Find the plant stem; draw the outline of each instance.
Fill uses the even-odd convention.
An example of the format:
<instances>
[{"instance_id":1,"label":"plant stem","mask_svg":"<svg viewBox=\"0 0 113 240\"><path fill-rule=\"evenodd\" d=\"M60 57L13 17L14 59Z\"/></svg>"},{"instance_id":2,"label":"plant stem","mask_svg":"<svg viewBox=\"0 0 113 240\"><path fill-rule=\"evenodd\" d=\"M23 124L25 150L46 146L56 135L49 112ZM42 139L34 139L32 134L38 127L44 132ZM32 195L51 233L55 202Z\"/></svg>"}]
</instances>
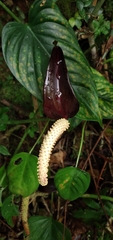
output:
<instances>
[{"instance_id":1,"label":"plant stem","mask_svg":"<svg viewBox=\"0 0 113 240\"><path fill-rule=\"evenodd\" d=\"M26 234L27 235L31 234L30 233L28 221L28 214L29 200L30 196L26 197L24 197L22 198L21 213L22 221L24 230Z\"/></svg>"},{"instance_id":2,"label":"plant stem","mask_svg":"<svg viewBox=\"0 0 113 240\"><path fill-rule=\"evenodd\" d=\"M94 8L93 13L92 11L91 17L88 22L88 25L91 32L93 33L95 29L94 28L93 23L92 25L94 18L96 18L98 15L98 13L102 6L105 1L106 0L99 0ZM93 66L95 67L97 63L98 59L97 49L96 46L95 41L94 34L93 34L88 38L89 44L90 47L94 46L91 50L92 58Z\"/></svg>"},{"instance_id":3,"label":"plant stem","mask_svg":"<svg viewBox=\"0 0 113 240\"><path fill-rule=\"evenodd\" d=\"M113 61L113 58L108 58L110 59L105 60L103 64Z\"/></svg>"},{"instance_id":4,"label":"plant stem","mask_svg":"<svg viewBox=\"0 0 113 240\"><path fill-rule=\"evenodd\" d=\"M82 129L82 133L80 145L78 154L75 167L79 166L78 165L79 159L81 154L82 146L83 146L84 134L85 130L86 122L85 122Z\"/></svg>"},{"instance_id":5,"label":"plant stem","mask_svg":"<svg viewBox=\"0 0 113 240\"><path fill-rule=\"evenodd\" d=\"M34 113L34 117L29 120L32 120L32 122L30 123L23 136L21 139L21 140L18 145L14 153L14 155L18 152L27 135L29 132L29 130L33 124L33 119L36 119L37 113L38 110ZM40 119L40 118L39 117L39 119Z\"/></svg>"},{"instance_id":6,"label":"plant stem","mask_svg":"<svg viewBox=\"0 0 113 240\"><path fill-rule=\"evenodd\" d=\"M47 127L50 120L48 120L44 128L43 129L43 130L38 138L33 146L29 152L29 154L31 154L35 147L36 146L43 135Z\"/></svg>"},{"instance_id":7,"label":"plant stem","mask_svg":"<svg viewBox=\"0 0 113 240\"><path fill-rule=\"evenodd\" d=\"M29 131L29 130L31 127L33 123L34 122L30 123L24 134L21 139L14 153L14 155L18 152L26 137Z\"/></svg>"},{"instance_id":8,"label":"plant stem","mask_svg":"<svg viewBox=\"0 0 113 240\"><path fill-rule=\"evenodd\" d=\"M2 6L5 11L18 22L21 22L19 18L17 17L16 16L4 3L0 1L0 6Z\"/></svg>"},{"instance_id":9,"label":"plant stem","mask_svg":"<svg viewBox=\"0 0 113 240\"><path fill-rule=\"evenodd\" d=\"M81 197L84 198L88 198L95 199L99 200L98 195L94 194L85 194ZM109 201L113 202L113 198L108 196L102 195L100 195L100 199L103 200Z\"/></svg>"},{"instance_id":10,"label":"plant stem","mask_svg":"<svg viewBox=\"0 0 113 240\"><path fill-rule=\"evenodd\" d=\"M101 0L97 2L96 6L95 6L93 11L91 15L92 17L89 19L88 24L89 27L92 32L94 31L94 27L92 23L94 18L98 16L98 13L100 9L105 1L106 0ZM93 44L95 44L94 42Z\"/></svg>"},{"instance_id":11,"label":"plant stem","mask_svg":"<svg viewBox=\"0 0 113 240\"><path fill-rule=\"evenodd\" d=\"M92 13L93 14L91 15L96 17L97 16L100 9L105 1L106 0L102 0L98 1Z\"/></svg>"}]
</instances>

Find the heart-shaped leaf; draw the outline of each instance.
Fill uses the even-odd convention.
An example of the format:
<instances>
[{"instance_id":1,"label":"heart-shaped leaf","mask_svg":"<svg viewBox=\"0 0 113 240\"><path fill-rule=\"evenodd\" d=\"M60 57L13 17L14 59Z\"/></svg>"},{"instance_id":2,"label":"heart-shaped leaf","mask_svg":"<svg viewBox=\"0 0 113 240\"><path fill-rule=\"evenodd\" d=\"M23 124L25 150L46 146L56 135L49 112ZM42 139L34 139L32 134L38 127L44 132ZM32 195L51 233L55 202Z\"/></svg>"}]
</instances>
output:
<instances>
[{"instance_id":1,"label":"heart-shaped leaf","mask_svg":"<svg viewBox=\"0 0 113 240\"><path fill-rule=\"evenodd\" d=\"M41 240L39 239L48 240L71 240L71 235L68 229L65 226L65 230L63 225L59 222L55 221L52 217L38 216L34 217L30 217L29 220L30 233L29 240Z\"/></svg>"},{"instance_id":2,"label":"heart-shaped leaf","mask_svg":"<svg viewBox=\"0 0 113 240\"><path fill-rule=\"evenodd\" d=\"M7 173L9 180L9 188L12 193L18 194L24 196L22 197L26 197L30 195L37 189L39 185L37 175L37 157L28 153L22 152L13 156L8 166Z\"/></svg>"},{"instance_id":3,"label":"heart-shaped leaf","mask_svg":"<svg viewBox=\"0 0 113 240\"><path fill-rule=\"evenodd\" d=\"M59 194L63 199L72 201L80 197L85 193L89 186L90 182L90 175L86 172L77 168L75 168L71 166L72 167L67 167L59 170L56 174L54 180L54 182Z\"/></svg>"},{"instance_id":4,"label":"heart-shaped leaf","mask_svg":"<svg viewBox=\"0 0 113 240\"><path fill-rule=\"evenodd\" d=\"M42 6L42 1L36 0L31 6L29 13L29 24L25 24L18 22L11 22L6 25L3 30L2 35L2 45L3 53L5 60L11 71L14 75L20 82L24 86L35 96L42 102L43 85L50 56L53 46L53 41L56 40L63 51L66 62L67 67L71 84L76 96L79 101L81 105L80 112L85 108L85 117L88 121L89 119L101 122L101 117L98 104L98 97L95 84L93 80L93 75L87 60L81 50L78 43L74 32L70 25L67 21L61 14L54 0L48 1ZM80 113L77 118L81 118Z\"/></svg>"}]
</instances>

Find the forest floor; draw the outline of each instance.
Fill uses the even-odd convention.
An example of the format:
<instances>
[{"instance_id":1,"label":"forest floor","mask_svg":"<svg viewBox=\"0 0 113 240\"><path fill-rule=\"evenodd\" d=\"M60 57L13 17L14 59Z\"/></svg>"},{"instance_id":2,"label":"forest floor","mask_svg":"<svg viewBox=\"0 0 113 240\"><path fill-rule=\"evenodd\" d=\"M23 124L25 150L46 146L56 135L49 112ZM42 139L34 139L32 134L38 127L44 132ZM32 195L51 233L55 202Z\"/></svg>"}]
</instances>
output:
<instances>
[{"instance_id":1,"label":"forest floor","mask_svg":"<svg viewBox=\"0 0 113 240\"><path fill-rule=\"evenodd\" d=\"M113 197L113 152L112 148L113 144L113 124L111 120L106 120L104 123L104 130L100 127L98 123L92 122L87 122L86 126L83 146L78 167L90 173L91 177L91 183L87 193L92 198L93 195L97 195L97 199L90 200L83 198L67 203L63 199L59 199L52 179L49 180L49 184L45 187L40 187L38 191L42 192L42 196L36 197L29 207L29 216L38 215L48 216L51 205L51 194L54 194L54 199L52 205L52 211L54 218L65 224L71 231L73 240L80 239L97 239L103 231L104 236L107 236L106 239L112 239L107 237L111 236L112 230L107 226L109 221L112 221L112 217L109 217L109 211L113 212L113 208L109 201L101 200L101 195ZM3 59L2 52L0 56L1 67L0 72L0 107L1 111L6 108L6 112L10 120L25 120L33 110L32 98L28 91L17 82L8 69ZM79 126L72 131L65 133L55 147L51 156L50 167L55 173L60 168L68 166L74 166L79 149L81 137L81 131L83 124L82 122ZM12 157L26 129L28 124L9 125L7 124L5 130L1 130L0 135L0 145L6 146ZM20 216L13 216L13 228L1 217L0 222L0 239L19 239L23 239L23 229ZM33 132L34 133L32 137L28 134L19 151L29 152L30 147L34 144L39 134L39 130ZM10 160L10 156L5 156L0 153L0 168L5 164L7 166ZM2 202L9 193L8 189L6 190L2 197ZM37 146L33 153L37 156L39 150ZM19 208L21 199L17 199L17 204Z\"/></svg>"}]
</instances>

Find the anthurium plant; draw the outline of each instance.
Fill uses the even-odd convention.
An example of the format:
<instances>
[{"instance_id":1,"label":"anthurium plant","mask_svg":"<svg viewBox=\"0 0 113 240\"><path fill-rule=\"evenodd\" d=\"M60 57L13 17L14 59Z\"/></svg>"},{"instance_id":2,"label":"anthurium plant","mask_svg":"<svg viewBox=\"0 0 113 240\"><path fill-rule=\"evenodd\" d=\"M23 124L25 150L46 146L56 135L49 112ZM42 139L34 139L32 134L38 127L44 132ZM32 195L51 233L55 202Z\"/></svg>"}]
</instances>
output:
<instances>
[{"instance_id":1,"label":"anthurium plant","mask_svg":"<svg viewBox=\"0 0 113 240\"><path fill-rule=\"evenodd\" d=\"M42 7L41 1L35 1L31 7L29 11L28 23L15 22L15 21L7 23L4 28L2 34L2 46L4 58L8 66L15 77L24 86L41 102L43 98L43 86L50 57L53 46L53 41L57 41L60 48L62 48L66 63L71 85L76 97L80 103L80 107L77 118L81 117L81 120L93 120L101 122L102 120L101 112L99 108L98 95L95 82L93 79L93 74L88 62L85 57L81 50L73 30L65 18L61 14L55 2L56 1L46 1Z\"/></svg>"},{"instance_id":2,"label":"anthurium plant","mask_svg":"<svg viewBox=\"0 0 113 240\"><path fill-rule=\"evenodd\" d=\"M11 193L22 196L23 200L22 206L24 206L24 200L32 194L38 189L39 184L46 185L48 181L48 169L50 156L53 148L56 142L60 137L62 133L71 127L75 126L82 121L97 121L102 127L102 122L103 118L113 118L112 109L113 111L113 94L112 96L113 87L102 75L95 70L91 68L80 47L74 32L68 21L62 15L56 3L56 0L46 1L37 0L30 6L28 17L28 22L23 24L13 13L14 21L8 22L4 27L2 33L2 49L4 58L10 70L16 79L34 96L35 96L42 107L44 115L53 120L57 120L53 125L45 137L39 152L39 157L33 155L31 150L29 153L21 152L14 155L11 159L7 168L6 181L9 185L9 189ZM54 183L59 195L65 200L72 201L82 196L87 190L90 184L90 174L76 167L71 166L59 170L54 177ZM30 234L30 239L39 240L44 233L43 240L50 239L62 239L63 232L64 234L64 240L71 239L70 232L66 229L65 234L62 225L50 217L46 217L39 216L29 218L30 233L25 230L26 234ZM39 235L36 234L35 229L39 229L43 222L43 228ZM10 224L11 213L7 217L2 209L3 215ZM27 224L27 219L25 215L23 222ZM52 225L47 231L46 224ZM57 230L57 234L53 236L53 232ZM0 5L6 9L0 0ZM4 168L1 173L4 177ZM11 201L10 197L7 201ZM107 112L105 107L107 105Z\"/></svg>"}]
</instances>

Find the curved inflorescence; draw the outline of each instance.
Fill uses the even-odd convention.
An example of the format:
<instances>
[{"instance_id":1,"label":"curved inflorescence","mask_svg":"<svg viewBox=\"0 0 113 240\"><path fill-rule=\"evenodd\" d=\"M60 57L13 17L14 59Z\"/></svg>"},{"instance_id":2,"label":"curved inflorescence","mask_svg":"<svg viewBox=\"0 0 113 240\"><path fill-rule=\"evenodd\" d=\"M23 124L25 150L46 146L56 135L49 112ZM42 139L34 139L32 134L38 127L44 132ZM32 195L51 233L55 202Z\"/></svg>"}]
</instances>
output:
<instances>
[{"instance_id":1,"label":"curved inflorescence","mask_svg":"<svg viewBox=\"0 0 113 240\"><path fill-rule=\"evenodd\" d=\"M47 185L48 183L48 169L50 158L51 153L54 147L56 142L65 130L66 131L69 127L69 121L64 118L61 118L54 123L51 128L48 132L44 139L40 149L38 161L37 172L38 177L39 181L39 183L43 186Z\"/></svg>"}]
</instances>

